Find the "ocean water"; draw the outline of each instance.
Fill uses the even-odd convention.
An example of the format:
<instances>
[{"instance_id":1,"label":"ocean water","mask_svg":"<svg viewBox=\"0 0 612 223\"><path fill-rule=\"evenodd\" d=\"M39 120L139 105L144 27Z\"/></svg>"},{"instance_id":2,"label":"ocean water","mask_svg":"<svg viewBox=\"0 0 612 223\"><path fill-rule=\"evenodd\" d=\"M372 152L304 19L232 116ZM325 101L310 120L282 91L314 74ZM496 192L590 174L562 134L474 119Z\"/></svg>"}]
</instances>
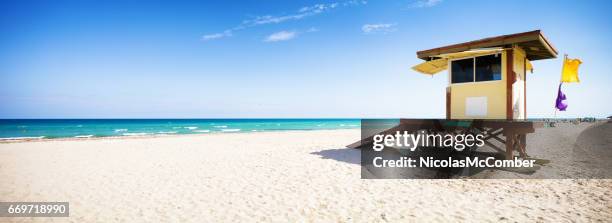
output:
<instances>
[{"instance_id":1,"label":"ocean water","mask_svg":"<svg viewBox=\"0 0 612 223\"><path fill-rule=\"evenodd\" d=\"M360 128L360 119L0 119L0 140L47 138L80 138L122 136L157 135L188 134L224 133L271 131L348 129Z\"/></svg>"}]
</instances>

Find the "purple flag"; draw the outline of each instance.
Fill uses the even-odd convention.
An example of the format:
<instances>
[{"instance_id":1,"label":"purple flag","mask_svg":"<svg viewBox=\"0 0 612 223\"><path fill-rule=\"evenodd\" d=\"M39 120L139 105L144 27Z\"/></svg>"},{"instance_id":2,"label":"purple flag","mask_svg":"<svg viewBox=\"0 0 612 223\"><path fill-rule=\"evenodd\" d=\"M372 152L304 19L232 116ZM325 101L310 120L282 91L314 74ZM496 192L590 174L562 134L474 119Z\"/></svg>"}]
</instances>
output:
<instances>
[{"instance_id":1,"label":"purple flag","mask_svg":"<svg viewBox=\"0 0 612 223\"><path fill-rule=\"evenodd\" d=\"M568 106L568 105L562 102L565 100L566 100L566 95L561 91L561 87L562 83L560 83L558 90L558 95L556 99L556 108L560 111L565 111Z\"/></svg>"}]
</instances>

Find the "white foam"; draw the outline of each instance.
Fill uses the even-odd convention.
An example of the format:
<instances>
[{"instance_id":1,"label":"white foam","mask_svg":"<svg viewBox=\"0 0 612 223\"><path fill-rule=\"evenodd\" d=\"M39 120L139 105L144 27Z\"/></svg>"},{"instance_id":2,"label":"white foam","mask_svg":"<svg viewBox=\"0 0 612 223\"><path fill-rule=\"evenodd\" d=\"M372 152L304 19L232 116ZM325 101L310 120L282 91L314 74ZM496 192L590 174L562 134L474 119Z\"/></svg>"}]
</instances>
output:
<instances>
[{"instance_id":1,"label":"white foam","mask_svg":"<svg viewBox=\"0 0 612 223\"><path fill-rule=\"evenodd\" d=\"M124 133L121 135L128 136L140 136L147 135L150 133Z\"/></svg>"},{"instance_id":2,"label":"white foam","mask_svg":"<svg viewBox=\"0 0 612 223\"><path fill-rule=\"evenodd\" d=\"M114 129L114 132L124 132L128 131L128 129Z\"/></svg>"},{"instance_id":3,"label":"white foam","mask_svg":"<svg viewBox=\"0 0 612 223\"><path fill-rule=\"evenodd\" d=\"M174 134L178 132L176 131L162 131L158 132L158 134Z\"/></svg>"},{"instance_id":4,"label":"white foam","mask_svg":"<svg viewBox=\"0 0 612 223\"><path fill-rule=\"evenodd\" d=\"M15 140L20 140L37 139L42 139L46 137L44 136L40 136L36 137L14 137L0 138L0 140L8 140L6 141Z\"/></svg>"},{"instance_id":5,"label":"white foam","mask_svg":"<svg viewBox=\"0 0 612 223\"><path fill-rule=\"evenodd\" d=\"M94 136L95 135L78 135L73 137L77 138L90 138Z\"/></svg>"},{"instance_id":6,"label":"white foam","mask_svg":"<svg viewBox=\"0 0 612 223\"><path fill-rule=\"evenodd\" d=\"M210 132L210 130L196 130L192 132L205 133Z\"/></svg>"},{"instance_id":7,"label":"white foam","mask_svg":"<svg viewBox=\"0 0 612 223\"><path fill-rule=\"evenodd\" d=\"M186 129L193 130L199 128L194 126L190 126L188 127L183 127Z\"/></svg>"},{"instance_id":8,"label":"white foam","mask_svg":"<svg viewBox=\"0 0 612 223\"><path fill-rule=\"evenodd\" d=\"M226 128L229 126L223 125L216 125L218 126L214 126L212 127L219 128Z\"/></svg>"},{"instance_id":9,"label":"white foam","mask_svg":"<svg viewBox=\"0 0 612 223\"><path fill-rule=\"evenodd\" d=\"M220 131L227 132L237 132L241 130L242 129L223 129Z\"/></svg>"}]
</instances>

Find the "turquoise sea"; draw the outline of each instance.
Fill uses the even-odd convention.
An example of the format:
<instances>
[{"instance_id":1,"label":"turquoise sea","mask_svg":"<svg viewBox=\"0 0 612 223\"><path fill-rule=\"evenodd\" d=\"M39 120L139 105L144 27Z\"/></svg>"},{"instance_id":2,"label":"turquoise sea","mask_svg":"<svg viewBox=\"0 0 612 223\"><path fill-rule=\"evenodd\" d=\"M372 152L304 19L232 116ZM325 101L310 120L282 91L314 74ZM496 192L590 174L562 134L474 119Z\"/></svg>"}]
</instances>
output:
<instances>
[{"instance_id":1,"label":"turquoise sea","mask_svg":"<svg viewBox=\"0 0 612 223\"><path fill-rule=\"evenodd\" d=\"M75 137L80 138L122 136L155 135L226 133L269 131L343 129L360 128L360 119L0 119L0 140L14 139L45 138L68 138Z\"/></svg>"}]
</instances>

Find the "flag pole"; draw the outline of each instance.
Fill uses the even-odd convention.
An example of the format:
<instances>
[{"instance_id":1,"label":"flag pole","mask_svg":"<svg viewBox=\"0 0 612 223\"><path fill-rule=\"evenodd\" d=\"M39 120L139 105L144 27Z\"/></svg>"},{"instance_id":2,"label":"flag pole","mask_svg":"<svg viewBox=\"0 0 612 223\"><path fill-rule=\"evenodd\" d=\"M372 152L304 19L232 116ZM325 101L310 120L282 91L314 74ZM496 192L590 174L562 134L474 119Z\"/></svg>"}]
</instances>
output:
<instances>
[{"instance_id":1,"label":"flag pole","mask_svg":"<svg viewBox=\"0 0 612 223\"><path fill-rule=\"evenodd\" d=\"M559 87L561 86L563 78L563 75L565 67L565 63L567 59L568 54L564 54L564 56L562 64L562 74L560 79L560 83ZM556 112L558 109L555 104L553 116L553 119L556 119Z\"/></svg>"},{"instance_id":2,"label":"flag pole","mask_svg":"<svg viewBox=\"0 0 612 223\"><path fill-rule=\"evenodd\" d=\"M562 76L561 74L560 82L562 82L563 78L563 76L565 68L565 63L567 60L567 56L569 55L565 54L564 53L564 58L562 64Z\"/></svg>"}]
</instances>

